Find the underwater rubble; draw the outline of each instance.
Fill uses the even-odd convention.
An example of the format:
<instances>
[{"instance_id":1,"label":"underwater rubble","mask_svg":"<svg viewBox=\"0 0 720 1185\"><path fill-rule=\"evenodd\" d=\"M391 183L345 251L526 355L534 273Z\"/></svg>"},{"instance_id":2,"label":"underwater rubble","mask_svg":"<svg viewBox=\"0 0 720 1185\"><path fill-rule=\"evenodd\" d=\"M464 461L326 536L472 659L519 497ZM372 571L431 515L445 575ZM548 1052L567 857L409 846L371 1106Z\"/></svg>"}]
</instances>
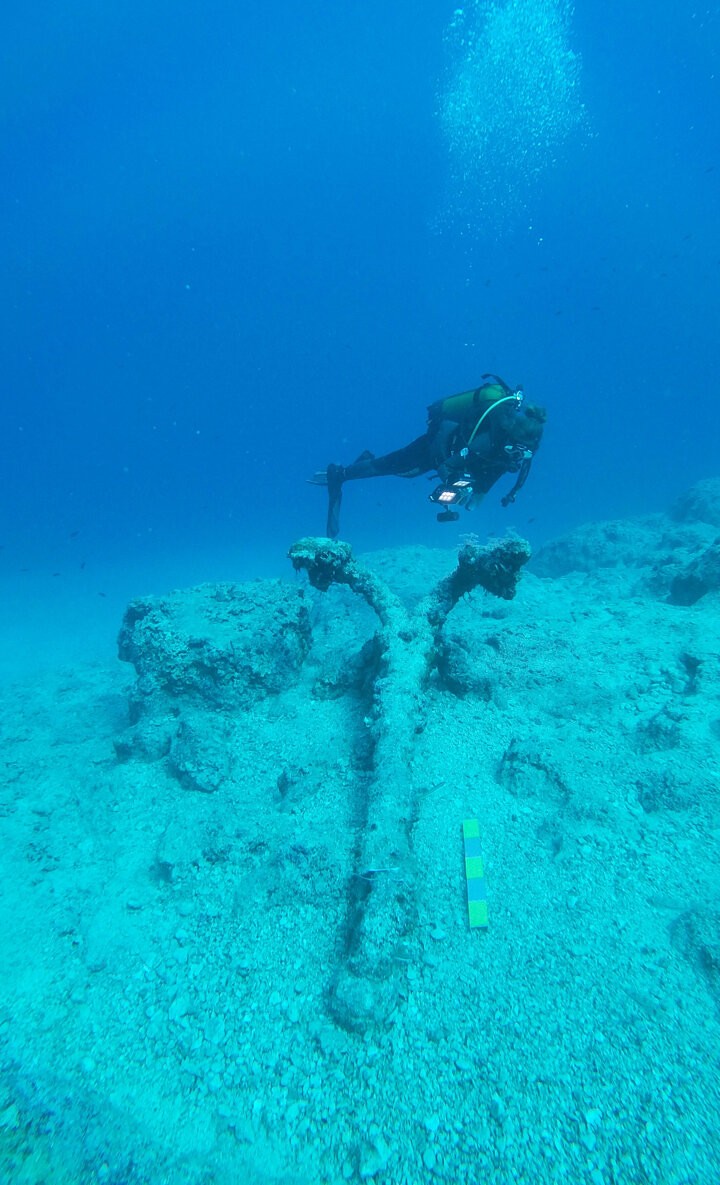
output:
<instances>
[{"instance_id":1,"label":"underwater rubble","mask_svg":"<svg viewBox=\"0 0 720 1185\"><path fill-rule=\"evenodd\" d=\"M3 708L5 863L4 1005L0 1017L0 1164L13 1180L34 1161L46 1177L91 1182L269 1182L469 1180L469 1170L507 1185L521 1178L712 1181L720 1153L715 1053L720 1035L718 951L720 828L720 587L711 569L720 518L720 481L690 490L667 515L589 524L530 553L523 540L467 541L459 553L408 548L355 558L347 544L305 538L290 548L290 580L210 584L131 602L120 627L117 669L88 669L12 690ZM489 921L486 930L469 929L461 834L464 820L476 819L482 837ZM693 599L677 595L699 572L703 590Z\"/></svg>"}]
</instances>

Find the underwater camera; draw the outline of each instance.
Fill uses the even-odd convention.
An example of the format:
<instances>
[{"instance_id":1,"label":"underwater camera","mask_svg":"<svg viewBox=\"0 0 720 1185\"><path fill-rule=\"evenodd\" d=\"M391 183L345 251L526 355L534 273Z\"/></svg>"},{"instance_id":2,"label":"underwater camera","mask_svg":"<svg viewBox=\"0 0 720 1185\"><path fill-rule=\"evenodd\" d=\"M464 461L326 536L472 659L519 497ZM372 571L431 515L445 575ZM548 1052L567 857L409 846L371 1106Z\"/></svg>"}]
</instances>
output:
<instances>
[{"instance_id":1,"label":"underwater camera","mask_svg":"<svg viewBox=\"0 0 720 1185\"><path fill-rule=\"evenodd\" d=\"M438 522L448 522L457 521L459 517L458 510L472 499L474 493L472 483L469 477L465 476L450 483L438 485L429 496L430 501L443 507L442 511L436 515Z\"/></svg>"}]
</instances>

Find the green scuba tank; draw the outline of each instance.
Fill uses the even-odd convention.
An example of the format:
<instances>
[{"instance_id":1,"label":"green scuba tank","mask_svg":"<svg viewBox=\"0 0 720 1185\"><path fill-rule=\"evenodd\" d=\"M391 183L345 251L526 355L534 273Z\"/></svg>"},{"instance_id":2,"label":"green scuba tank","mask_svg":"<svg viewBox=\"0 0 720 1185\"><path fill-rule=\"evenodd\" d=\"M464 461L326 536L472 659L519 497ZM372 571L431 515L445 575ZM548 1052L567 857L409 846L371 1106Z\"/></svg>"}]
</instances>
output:
<instances>
[{"instance_id":1,"label":"green scuba tank","mask_svg":"<svg viewBox=\"0 0 720 1185\"><path fill-rule=\"evenodd\" d=\"M482 384L477 388L461 392L431 404L428 409L428 417L430 424L443 419L461 423L468 420L477 421L496 404L517 395L502 379L495 375L484 375Z\"/></svg>"},{"instance_id":2,"label":"green scuba tank","mask_svg":"<svg viewBox=\"0 0 720 1185\"><path fill-rule=\"evenodd\" d=\"M514 391L496 375L484 375L482 384L476 389L463 392L432 404L428 410L428 430L431 431L444 420L450 420L466 426L465 432L470 424L475 424L464 445L465 449L469 448L478 432L489 415L498 407L512 403L516 411L523 402L523 391L519 388Z\"/></svg>"},{"instance_id":3,"label":"green scuba tank","mask_svg":"<svg viewBox=\"0 0 720 1185\"><path fill-rule=\"evenodd\" d=\"M474 416L476 418L494 403L503 397L505 393L502 388L495 384L488 385L456 394L439 401L439 405L433 405L433 409L438 406L439 418L452 420L459 423Z\"/></svg>"}]
</instances>

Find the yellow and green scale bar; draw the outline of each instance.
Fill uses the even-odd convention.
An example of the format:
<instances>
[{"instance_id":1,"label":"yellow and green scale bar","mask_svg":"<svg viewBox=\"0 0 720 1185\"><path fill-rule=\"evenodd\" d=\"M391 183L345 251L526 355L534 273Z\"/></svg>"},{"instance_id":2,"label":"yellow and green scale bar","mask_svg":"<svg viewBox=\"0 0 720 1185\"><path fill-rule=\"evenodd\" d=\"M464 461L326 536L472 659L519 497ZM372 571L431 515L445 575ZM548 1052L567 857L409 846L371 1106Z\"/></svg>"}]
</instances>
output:
<instances>
[{"instance_id":1,"label":"yellow and green scale bar","mask_svg":"<svg viewBox=\"0 0 720 1185\"><path fill-rule=\"evenodd\" d=\"M464 851L469 923L471 928L488 927L488 913L483 859L478 819L470 819L463 822Z\"/></svg>"}]
</instances>

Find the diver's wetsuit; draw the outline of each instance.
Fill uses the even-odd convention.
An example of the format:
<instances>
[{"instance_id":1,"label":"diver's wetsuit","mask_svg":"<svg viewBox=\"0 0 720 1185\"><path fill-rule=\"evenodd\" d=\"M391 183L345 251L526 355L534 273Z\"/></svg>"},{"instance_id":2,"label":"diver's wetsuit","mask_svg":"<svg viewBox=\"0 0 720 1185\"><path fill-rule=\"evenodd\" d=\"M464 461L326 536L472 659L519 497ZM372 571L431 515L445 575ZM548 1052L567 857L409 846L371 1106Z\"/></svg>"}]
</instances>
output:
<instances>
[{"instance_id":1,"label":"diver's wetsuit","mask_svg":"<svg viewBox=\"0 0 720 1185\"><path fill-rule=\"evenodd\" d=\"M333 539L339 532L339 517L342 499L342 486L345 481L392 475L411 478L435 470L443 481L450 481L465 474L471 477L475 495L482 495L488 492L498 479L508 472L517 472L521 465L506 450L506 445L511 441L510 422L507 417L498 417L493 427L475 436L465 456L459 451L465 448L473 426L446 420L431 421L427 432L406 446L379 457L366 453L348 466L328 465L327 482L329 495L327 533Z\"/></svg>"}]
</instances>

